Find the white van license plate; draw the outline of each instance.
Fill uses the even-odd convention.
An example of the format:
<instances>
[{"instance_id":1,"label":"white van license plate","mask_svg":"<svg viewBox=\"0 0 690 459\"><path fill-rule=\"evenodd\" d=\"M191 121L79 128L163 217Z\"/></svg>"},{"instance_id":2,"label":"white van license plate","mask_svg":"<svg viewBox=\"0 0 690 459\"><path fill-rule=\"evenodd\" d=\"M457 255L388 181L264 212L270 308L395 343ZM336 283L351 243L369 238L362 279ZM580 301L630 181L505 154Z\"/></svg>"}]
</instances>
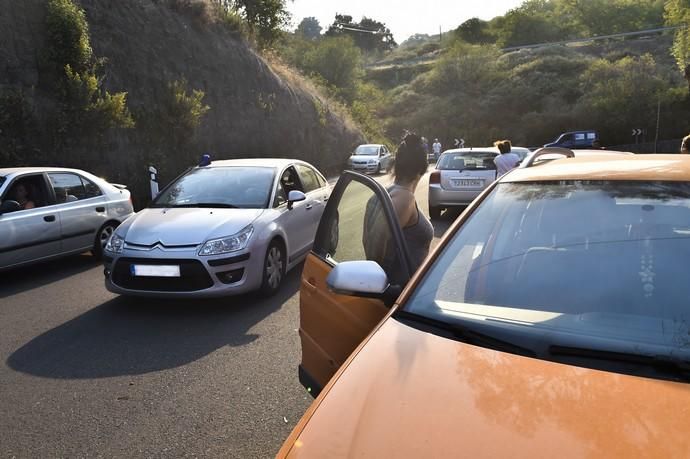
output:
<instances>
[{"instance_id":1,"label":"white van license plate","mask_svg":"<svg viewBox=\"0 0 690 459\"><path fill-rule=\"evenodd\" d=\"M473 179L453 179L451 184L455 187L460 188L470 187L475 188L483 186L483 180Z\"/></svg>"},{"instance_id":2,"label":"white van license plate","mask_svg":"<svg viewBox=\"0 0 690 459\"><path fill-rule=\"evenodd\" d=\"M131 267L131 275L138 277L180 277L180 265L139 265L133 264Z\"/></svg>"}]
</instances>

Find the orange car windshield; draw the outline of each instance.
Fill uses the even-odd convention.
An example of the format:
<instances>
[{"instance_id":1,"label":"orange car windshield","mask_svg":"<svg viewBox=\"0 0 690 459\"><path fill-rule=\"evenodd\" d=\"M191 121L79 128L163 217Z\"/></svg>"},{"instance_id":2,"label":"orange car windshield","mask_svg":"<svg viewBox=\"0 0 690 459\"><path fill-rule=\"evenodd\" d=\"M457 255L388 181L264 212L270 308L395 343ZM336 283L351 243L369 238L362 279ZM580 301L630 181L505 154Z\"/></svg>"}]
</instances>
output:
<instances>
[{"instance_id":1,"label":"orange car windshield","mask_svg":"<svg viewBox=\"0 0 690 459\"><path fill-rule=\"evenodd\" d=\"M499 184L454 236L404 306L403 310L442 323L477 326L499 338L524 339L521 345L538 342L555 346L669 357L690 360L690 279L687 272L690 259L690 184L682 182L561 181L553 182Z\"/></svg>"}]
</instances>

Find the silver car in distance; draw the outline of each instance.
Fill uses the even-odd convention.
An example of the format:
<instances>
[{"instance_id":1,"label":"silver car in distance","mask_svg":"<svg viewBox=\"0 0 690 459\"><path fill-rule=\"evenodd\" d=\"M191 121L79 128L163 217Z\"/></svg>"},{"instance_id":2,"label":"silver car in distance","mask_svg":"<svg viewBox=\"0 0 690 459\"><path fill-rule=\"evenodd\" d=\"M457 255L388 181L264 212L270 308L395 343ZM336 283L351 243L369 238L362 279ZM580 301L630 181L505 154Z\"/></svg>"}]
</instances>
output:
<instances>
[{"instance_id":1,"label":"silver car in distance","mask_svg":"<svg viewBox=\"0 0 690 459\"><path fill-rule=\"evenodd\" d=\"M331 191L326 179L310 164L298 160L276 159L248 159L238 160L214 161L207 166L194 167L166 187L151 204L121 225L108 242L105 251L105 285L110 292L126 295L178 298L218 297L258 290L267 295L277 292L287 271L302 261L312 246L317 226Z\"/></svg>"},{"instance_id":2,"label":"silver car in distance","mask_svg":"<svg viewBox=\"0 0 690 459\"><path fill-rule=\"evenodd\" d=\"M96 257L100 257L106 242L116 227L134 212L129 192L124 185L115 185L82 170L59 168L35 167L0 168L0 271L63 256L91 251Z\"/></svg>"},{"instance_id":3,"label":"silver car in distance","mask_svg":"<svg viewBox=\"0 0 690 459\"><path fill-rule=\"evenodd\" d=\"M355 171L365 173L387 173L392 170L394 163L394 157L385 145L381 144L365 144L357 147L348 160L348 168Z\"/></svg>"}]
</instances>

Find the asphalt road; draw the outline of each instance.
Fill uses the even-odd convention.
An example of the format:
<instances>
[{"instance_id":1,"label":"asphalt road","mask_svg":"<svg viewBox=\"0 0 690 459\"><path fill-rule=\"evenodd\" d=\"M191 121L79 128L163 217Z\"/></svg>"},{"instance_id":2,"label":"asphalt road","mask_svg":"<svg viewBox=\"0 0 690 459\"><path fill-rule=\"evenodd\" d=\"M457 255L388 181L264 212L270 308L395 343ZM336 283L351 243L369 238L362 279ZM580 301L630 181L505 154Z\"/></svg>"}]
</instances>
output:
<instances>
[{"instance_id":1,"label":"asphalt road","mask_svg":"<svg viewBox=\"0 0 690 459\"><path fill-rule=\"evenodd\" d=\"M298 333L299 284L300 266L290 272L279 295L267 300L251 295L212 301L154 301L119 297L104 290L101 266L86 254L0 274L0 404L0 457L272 457L312 400L296 379L300 352ZM436 242L457 214L435 223ZM426 179L417 191L420 208L426 212ZM389 183L390 176L378 179Z\"/></svg>"}]
</instances>

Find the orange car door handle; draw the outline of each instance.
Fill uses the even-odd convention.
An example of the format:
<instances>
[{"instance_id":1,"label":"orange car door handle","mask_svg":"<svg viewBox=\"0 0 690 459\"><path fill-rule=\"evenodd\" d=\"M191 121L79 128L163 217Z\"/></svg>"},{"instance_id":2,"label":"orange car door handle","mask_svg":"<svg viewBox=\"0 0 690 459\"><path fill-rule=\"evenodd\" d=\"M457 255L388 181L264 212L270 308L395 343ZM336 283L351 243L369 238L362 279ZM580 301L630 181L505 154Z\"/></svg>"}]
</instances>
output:
<instances>
[{"instance_id":1,"label":"orange car door handle","mask_svg":"<svg viewBox=\"0 0 690 459\"><path fill-rule=\"evenodd\" d=\"M316 282L314 278L310 278L306 280L305 284L307 288L311 291L316 291L317 289Z\"/></svg>"}]
</instances>

